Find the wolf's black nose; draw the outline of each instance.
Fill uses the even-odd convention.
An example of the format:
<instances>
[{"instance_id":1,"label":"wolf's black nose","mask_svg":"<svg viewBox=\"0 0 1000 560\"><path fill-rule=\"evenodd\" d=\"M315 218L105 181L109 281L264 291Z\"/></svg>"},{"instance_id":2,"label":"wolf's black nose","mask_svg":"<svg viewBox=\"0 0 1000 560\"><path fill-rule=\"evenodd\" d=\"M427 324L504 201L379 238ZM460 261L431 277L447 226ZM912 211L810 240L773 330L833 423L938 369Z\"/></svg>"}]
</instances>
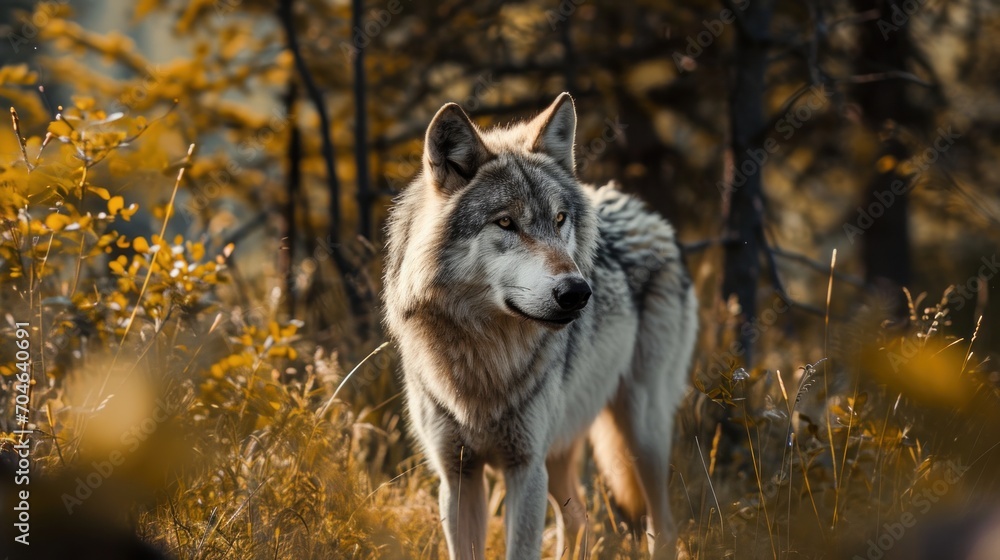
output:
<instances>
[{"instance_id":1,"label":"wolf's black nose","mask_svg":"<svg viewBox=\"0 0 1000 560\"><path fill-rule=\"evenodd\" d=\"M582 309L586 306L592 292L588 283L581 278L572 278L560 284L553 292L556 301L563 310L570 311L574 311Z\"/></svg>"}]
</instances>

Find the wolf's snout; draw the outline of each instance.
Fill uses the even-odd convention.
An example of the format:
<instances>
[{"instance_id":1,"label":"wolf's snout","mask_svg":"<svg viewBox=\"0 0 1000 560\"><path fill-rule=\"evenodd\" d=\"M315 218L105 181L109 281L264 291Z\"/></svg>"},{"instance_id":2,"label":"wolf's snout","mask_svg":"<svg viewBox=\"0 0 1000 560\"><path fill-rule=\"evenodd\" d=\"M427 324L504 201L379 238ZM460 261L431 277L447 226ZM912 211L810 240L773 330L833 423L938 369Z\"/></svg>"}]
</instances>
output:
<instances>
[{"instance_id":1,"label":"wolf's snout","mask_svg":"<svg viewBox=\"0 0 1000 560\"><path fill-rule=\"evenodd\" d=\"M554 297L560 308L566 311L574 311L582 309L586 306L592 293L591 289L588 283L581 278L572 278L560 284L560 285L553 290Z\"/></svg>"}]
</instances>

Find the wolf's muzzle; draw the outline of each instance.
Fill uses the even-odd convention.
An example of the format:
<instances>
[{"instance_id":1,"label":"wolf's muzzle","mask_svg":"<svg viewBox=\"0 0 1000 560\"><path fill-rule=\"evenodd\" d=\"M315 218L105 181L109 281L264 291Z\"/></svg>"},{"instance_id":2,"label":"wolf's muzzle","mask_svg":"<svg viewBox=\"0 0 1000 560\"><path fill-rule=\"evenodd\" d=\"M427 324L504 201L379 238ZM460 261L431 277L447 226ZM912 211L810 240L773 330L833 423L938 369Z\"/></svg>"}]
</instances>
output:
<instances>
[{"instance_id":1,"label":"wolf's muzzle","mask_svg":"<svg viewBox=\"0 0 1000 560\"><path fill-rule=\"evenodd\" d=\"M557 287L553 289L553 295L560 308L565 311L575 311L583 309L587 304L592 293L592 291L588 283L580 277L570 278L560 283Z\"/></svg>"}]
</instances>

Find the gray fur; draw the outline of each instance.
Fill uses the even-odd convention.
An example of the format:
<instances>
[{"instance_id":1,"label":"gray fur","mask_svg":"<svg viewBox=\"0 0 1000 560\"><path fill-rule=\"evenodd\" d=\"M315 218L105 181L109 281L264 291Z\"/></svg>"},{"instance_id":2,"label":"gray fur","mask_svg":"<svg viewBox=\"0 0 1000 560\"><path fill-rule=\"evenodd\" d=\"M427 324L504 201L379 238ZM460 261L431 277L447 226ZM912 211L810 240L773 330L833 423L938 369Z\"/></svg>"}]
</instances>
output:
<instances>
[{"instance_id":1,"label":"gray fur","mask_svg":"<svg viewBox=\"0 0 1000 560\"><path fill-rule=\"evenodd\" d=\"M673 414L685 391L697 328L696 300L669 223L611 185L595 189L575 179L573 153L576 117L571 97L563 93L546 111L530 122L481 132L453 103L442 108L428 129L423 172L398 199L389 222L385 284L386 323L401 351L407 404L414 433L441 481L440 496L442 518L451 558L485 558L486 494L483 470L487 464L504 471L508 559L540 558L547 492L562 506L571 549L584 521L575 462L589 428L599 464L619 502L647 508L651 550L671 556L674 546L667 487ZM556 296L585 279L594 293L583 310L568 309Z\"/></svg>"}]
</instances>

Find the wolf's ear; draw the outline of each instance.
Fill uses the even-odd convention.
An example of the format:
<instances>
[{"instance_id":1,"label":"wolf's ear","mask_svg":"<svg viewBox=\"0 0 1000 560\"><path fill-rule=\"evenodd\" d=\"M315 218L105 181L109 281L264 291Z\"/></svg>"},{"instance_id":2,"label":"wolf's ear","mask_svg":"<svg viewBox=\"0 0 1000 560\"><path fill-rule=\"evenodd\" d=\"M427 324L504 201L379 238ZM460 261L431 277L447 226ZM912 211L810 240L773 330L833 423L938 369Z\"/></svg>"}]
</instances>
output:
<instances>
[{"instance_id":1,"label":"wolf's ear","mask_svg":"<svg viewBox=\"0 0 1000 560\"><path fill-rule=\"evenodd\" d=\"M543 153L551 156L561 165L571 173L575 175L575 165L574 152L576 121L576 115L574 102L570 94L564 92L542 113L531 122L537 131L531 146L531 151Z\"/></svg>"},{"instance_id":2,"label":"wolf's ear","mask_svg":"<svg viewBox=\"0 0 1000 560\"><path fill-rule=\"evenodd\" d=\"M482 140L476 127L460 106L454 103L448 103L438 111L428 128L425 141L424 164L436 187L446 194L451 194L467 184L475 175L479 167L488 161L492 156Z\"/></svg>"}]
</instances>

